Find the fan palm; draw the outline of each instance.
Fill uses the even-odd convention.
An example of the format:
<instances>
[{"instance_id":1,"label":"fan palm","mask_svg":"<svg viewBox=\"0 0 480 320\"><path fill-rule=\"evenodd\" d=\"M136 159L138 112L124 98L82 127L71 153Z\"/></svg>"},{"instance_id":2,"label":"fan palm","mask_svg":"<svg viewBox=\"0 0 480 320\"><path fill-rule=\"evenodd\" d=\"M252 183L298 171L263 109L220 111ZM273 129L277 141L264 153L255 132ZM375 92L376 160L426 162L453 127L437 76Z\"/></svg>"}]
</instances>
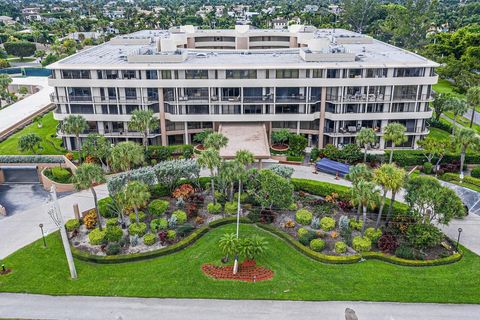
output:
<instances>
[{"instance_id":1,"label":"fan palm","mask_svg":"<svg viewBox=\"0 0 480 320\"><path fill-rule=\"evenodd\" d=\"M454 135L456 129L457 117L463 115L468 110L468 106L465 102L465 101L457 97L452 97L449 102L449 109L453 114L454 115L453 120L452 132Z\"/></svg>"},{"instance_id":2,"label":"fan palm","mask_svg":"<svg viewBox=\"0 0 480 320\"><path fill-rule=\"evenodd\" d=\"M150 132L150 130L156 130L159 126L159 120L154 117L153 111L149 110L135 110L132 114L131 119L129 123L129 129L140 132L142 132L143 136L143 145L146 149L148 145L148 135Z\"/></svg>"},{"instance_id":3,"label":"fan palm","mask_svg":"<svg viewBox=\"0 0 480 320\"><path fill-rule=\"evenodd\" d=\"M349 172L346 176L347 179L349 179L354 187L361 181L371 181L373 177L373 174L371 170L364 164L358 164L352 167L351 167ZM358 222L361 211L361 206L362 205L358 204L356 219Z\"/></svg>"},{"instance_id":4,"label":"fan palm","mask_svg":"<svg viewBox=\"0 0 480 320\"><path fill-rule=\"evenodd\" d=\"M403 143L408 139L405 135L406 127L403 125L399 123L394 122L387 125L384 130L384 137L385 141L391 141L391 149L389 163L392 163L393 159L393 153L395 146L395 145L399 145Z\"/></svg>"},{"instance_id":5,"label":"fan palm","mask_svg":"<svg viewBox=\"0 0 480 320\"><path fill-rule=\"evenodd\" d=\"M215 192L215 186L214 184L215 172L214 170L220 165L221 161L218 150L213 149L212 147L201 152L197 160L199 165L204 168L208 168L210 171L211 188L211 192L213 199L213 200L216 205Z\"/></svg>"},{"instance_id":6,"label":"fan palm","mask_svg":"<svg viewBox=\"0 0 480 320\"><path fill-rule=\"evenodd\" d=\"M21 136L18 142L18 149L23 152L30 151L32 152L30 153L36 154L36 149L40 147L40 144L42 140L41 137L34 133L32 133Z\"/></svg>"},{"instance_id":7,"label":"fan palm","mask_svg":"<svg viewBox=\"0 0 480 320\"><path fill-rule=\"evenodd\" d=\"M224 255L224 259L226 262L228 261L230 256L232 256L237 253L236 252L238 247L238 243L239 243L238 239L234 233L226 233L220 238L219 242L219 246L221 250Z\"/></svg>"},{"instance_id":8,"label":"fan palm","mask_svg":"<svg viewBox=\"0 0 480 320\"><path fill-rule=\"evenodd\" d=\"M212 148L218 151L222 148L226 146L228 143L228 138L223 135L223 134L215 132L212 132L214 133L210 133L205 139L204 142L204 146L207 148Z\"/></svg>"},{"instance_id":9,"label":"fan palm","mask_svg":"<svg viewBox=\"0 0 480 320\"><path fill-rule=\"evenodd\" d=\"M138 144L131 141L121 142L113 147L110 153L110 163L113 170L118 171L128 171L134 166L138 166L144 162L144 151L142 147Z\"/></svg>"},{"instance_id":10,"label":"fan palm","mask_svg":"<svg viewBox=\"0 0 480 320\"><path fill-rule=\"evenodd\" d=\"M123 192L123 199L124 203L128 206L133 207L136 215L136 223L140 223L139 219L138 208L145 206L150 198L151 194L150 194L148 186L146 184L139 181L130 181L125 188Z\"/></svg>"},{"instance_id":11,"label":"fan palm","mask_svg":"<svg viewBox=\"0 0 480 320\"><path fill-rule=\"evenodd\" d=\"M370 181L360 180L352 189L352 199L354 203L362 207L363 211L363 222L361 234L363 237L366 226L367 208L373 208L377 206L379 202L380 198L380 192L375 183Z\"/></svg>"},{"instance_id":12,"label":"fan palm","mask_svg":"<svg viewBox=\"0 0 480 320\"><path fill-rule=\"evenodd\" d=\"M470 146L476 146L476 147L480 146L480 136L476 132L476 131L470 128L461 128L455 133L454 140L454 144L460 148L461 152L460 171L460 175L463 180L463 171L465 159L465 155L467 150Z\"/></svg>"},{"instance_id":13,"label":"fan palm","mask_svg":"<svg viewBox=\"0 0 480 320\"><path fill-rule=\"evenodd\" d=\"M372 128L362 128L356 137L356 144L364 148L364 164L367 160L367 151L368 147L372 145L376 142L377 138L376 134Z\"/></svg>"},{"instance_id":14,"label":"fan palm","mask_svg":"<svg viewBox=\"0 0 480 320\"><path fill-rule=\"evenodd\" d=\"M101 232L102 229L101 217L99 213L97 195L94 187L96 184L103 183L106 181L104 172L100 166L96 164L90 163L84 163L77 168L73 179L74 187L78 190L90 189L92 193L94 200L95 210L97 218L98 227Z\"/></svg>"},{"instance_id":15,"label":"fan palm","mask_svg":"<svg viewBox=\"0 0 480 320\"><path fill-rule=\"evenodd\" d=\"M470 124L470 128L472 128L475 116L476 107L480 107L480 86L476 86L471 88L467 91L467 103L471 106L472 110L472 114Z\"/></svg>"},{"instance_id":16,"label":"fan palm","mask_svg":"<svg viewBox=\"0 0 480 320\"><path fill-rule=\"evenodd\" d=\"M80 143L80 134L84 132L84 131L88 129L88 125L86 120L83 116L79 115L68 115L63 121L62 126L64 133L71 134L75 135L76 141L76 147L78 154L80 163L82 163L82 159L80 149L81 148Z\"/></svg>"}]
</instances>

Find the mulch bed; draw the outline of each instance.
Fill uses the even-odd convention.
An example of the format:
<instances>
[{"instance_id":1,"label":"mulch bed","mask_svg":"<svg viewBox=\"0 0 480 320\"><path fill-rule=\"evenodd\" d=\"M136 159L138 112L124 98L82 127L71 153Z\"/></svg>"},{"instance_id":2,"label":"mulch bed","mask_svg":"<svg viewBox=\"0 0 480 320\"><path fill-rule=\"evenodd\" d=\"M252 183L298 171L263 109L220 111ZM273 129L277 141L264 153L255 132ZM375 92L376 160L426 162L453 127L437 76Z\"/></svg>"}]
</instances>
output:
<instances>
[{"instance_id":1,"label":"mulch bed","mask_svg":"<svg viewBox=\"0 0 480 320\"><path fill-rule=\"evenodd\" d=\"M267 268L259 266L246 266L240 265L237 274L233 275L233 266L217 266L209 264L202 265L202 270L204 274L215 279L226 280L235 280L249 282L257 282L262 281L269 280L273 278L274 272Z\"/></svg>"},{"instance_id":2,"label":"mulch bed","mask_svg":"<svg viewBox=\"0 0 480 320\"><path fill-rule=\"evenodd\" d=\"M271 147L272 150L277 151L285 151L289 149L289 146L285 144L273 144Z\"/></svg>"},{"instance_id":3,"label":"mulch bed","mask_svg":"<svg viewBox=\"0 0 480 320\"><path fill-rule=\"evenodd\" d=\"M12 273L12 269L6 269L3 271L4 270L0 270L0 275L5 275L10 273L11 271Z\"/></svg>"}]
</instances>

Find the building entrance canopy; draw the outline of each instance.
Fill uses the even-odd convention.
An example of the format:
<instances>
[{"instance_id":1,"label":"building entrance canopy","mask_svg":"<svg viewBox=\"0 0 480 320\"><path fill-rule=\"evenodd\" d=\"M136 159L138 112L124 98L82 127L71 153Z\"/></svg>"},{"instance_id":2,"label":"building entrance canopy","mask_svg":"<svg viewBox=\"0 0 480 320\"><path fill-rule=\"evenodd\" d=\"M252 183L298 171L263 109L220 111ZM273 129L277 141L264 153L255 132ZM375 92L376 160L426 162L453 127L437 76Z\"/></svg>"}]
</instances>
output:
<instances>
[{"instance_id":1,"label":"building entrance canopy","mask_svg":"<svg viewBox=\"0 0 480 320\"><path fill-rule=\"evenodd\" d=\"M253 153L255 159L266 159L270 158L270 151L265 124L261 123L222 123L219 127L219 132L228 138L228 145L220 150L220 157L227 159L233 159L238 150L247 150Z\"/></svg>"}]
</instances>

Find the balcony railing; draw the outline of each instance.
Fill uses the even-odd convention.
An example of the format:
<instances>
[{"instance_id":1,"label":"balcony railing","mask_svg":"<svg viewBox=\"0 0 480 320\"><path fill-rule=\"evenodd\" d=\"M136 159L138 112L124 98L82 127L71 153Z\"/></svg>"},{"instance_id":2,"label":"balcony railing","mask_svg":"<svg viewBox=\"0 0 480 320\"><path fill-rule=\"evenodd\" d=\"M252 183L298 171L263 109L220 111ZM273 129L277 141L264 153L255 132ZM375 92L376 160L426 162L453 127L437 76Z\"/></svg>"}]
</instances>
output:
<instances>
[{"instance_id":1,"label":"balcony railing","mask_svg":"<svg viewBox=\"0 0 480 320\"><path fill-rule=\"evenodd\" d=\"M248 103L251 102L269 102L273 101L273 95L264 95L260 96L244 96L244 102Z\"/></svg>"},{"instance_id":2,"label":"balcony railing","mask_svg":"<svg viewBox=\"0 0 480 320\"><path fill-rule=\"evenodd\" d=\"M305 101L305 96L303 95L292 95L288 96L277 96L276 98L276 102L292 102Z\"/></svg>"}]
</instances>

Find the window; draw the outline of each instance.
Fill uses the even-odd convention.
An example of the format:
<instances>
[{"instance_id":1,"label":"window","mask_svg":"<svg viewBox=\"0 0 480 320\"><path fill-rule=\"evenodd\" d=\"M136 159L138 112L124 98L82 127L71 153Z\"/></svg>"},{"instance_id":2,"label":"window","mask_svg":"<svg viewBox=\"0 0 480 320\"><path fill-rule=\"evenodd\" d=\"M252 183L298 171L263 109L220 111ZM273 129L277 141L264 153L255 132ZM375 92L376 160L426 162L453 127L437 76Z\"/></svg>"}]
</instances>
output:
<instances>
[{"instance_id":1,"label":"window","mask_svg":"<svg viewBox=\"0 0 480 320\"><path fill-rule=\"evenodd\" d=\"M125 93L126 99L135 99L137 98L136 89L137 88L125 88Z\"/></svg>"},{"instance_id":2,"label":"window","mask_svg":"<svg viewBox=\"0 0 480 320\"><path fill-rule=\"evenodd\" d=\"M90 79L90 71L88 70L62 70L62 78L65 79Z\"/></svg>"},{"instance_id":3,"label":"window","mask_svg":"<svg viewBox=\"0 0 480 320\"><path fill-rule=\"evenodd\" d=\"M276 78L299 78L299 70L297 69L284 69L280 70L276 70Z\"/></svg>"},{"instance_id":4,"label":"window","mask_svg":"<svg viewBox=\"0 0 480 320\"><path fill-rule=\"evenodd\" d=\"M74 114L94 114L94 110L93 105L79 104L71 104L70 107L71 113Z\"/></svg>"},{"instance_id":5,"label":"window","mask_svg":"<svg viewBox=\"0 0 480 320\"><path fill-rule=\"evenodd\" d=\"M71 87L69 88L68 89L68 93L70 101L90 101L92 100L91 93L91 89L87 87Z\"/></svg>"},{"instance_id":6,"label":"window","mask_svg":"<svg viewBox=\"0 0 480 320\"><path fill-rule=\"evenodd\" d=\"M158 89L156 88L147 88L147 93L148 101L153 101L158 100Z\"/></svg>"},{"instance_id":7,"label":"window","mask_svg":"<svg viewBox=\"0 0 480 320\"><path fill-rule=\"evenodd\" d=\"M108 94L108 98L114 100L116 100L117 94L116 95L116 90L117 89L109 87L111 88L107 88Z\"/></svg>"},{"instance_id":8,"label":"window","mask_svg":"<svg viewBox=\"0 0 480 320\"><path fill-rule=\"evenodd\" d=\"M118 79L118 71L114 70L106 70L106 78L109 79Z\"/></svg>"},{"instance_id":9,"label":"window","mask_svg":"<svg viewBox=\"0 0 480 320\"><path fill-rule=\"evenodd\" d=\"M136 77L136 72L133 70L124 70L122 73L124 79L135 79Z\"/></svg>"},{"instance_id":10,"label":"window","mask_svg":"<svg viewBox=\"0 0 480 320\"><path fill-rule=\"evenodd\" d=\"M388 68L376 68L374 69L367 69L367 72L366 77L369 78L382 78L387 77Z\"/></svg>"},{"instance_id":11,"label":"window","mask_svg":"<svg viewBox=\"0 0 480 320\"><path fill-rule=\"evenodd\" d=\"M313 69L312 72L312 78L322 78L323 76L323 70L319 69Z\"/></svg>"},{"instance_id":12,"label":"window","mask_svg":"<svg viewBox=\"0 0 480 320\"><path fill-rule=\"evenodd\" d=\"M297 105L282 105L278 106L278 104L275 108L275 113L280 114L284 114L299 113L299 106Z\"/></svg>"},{"instance_id":13,"label":"window","mask_svg":"<svg viewBox=\"0 0 480 320\"><path fill-rule=\"evenodd\" d=\"M261 114L262 112L262 106L260 105L245 105L244 108L244 114Z\"/></svg>"},{"instance_id":14,"label":"window","mask_svg":"<svg viewBox=\"0 0 480 320\"><path fill-rule=\"evenodd\" d=\"M362 76L362 69L349 69L348 72L348 78L361 78Z\"/></svg>"},{"instance_id":15,"label":"window","mask_svg":"<svg viewBox=\"0 0 480 320\"><path fill-rule=\"evenodd\" d=\"M188 79L208 79L208 70L186 70L185 73L185 78Z\"/></svg>"},{"instance_id":16,"label":"window","mask_svg":"<svg viewBox=\"0 0 480 320\"><path fill-rule=\"evenodd\" d=\"M226 78L229 79L256 79L257 77L257 71L255 70L226 70Z\"/></svg>"},{"instance_id":17,"label":"window","mask_svg":"<svg viewBox=\"0 0 480 320\"><path fill-rule=\"evenodd\" d=\"M327 69L327 78L340 78L341 73L341 69Z\"/></svg>"},{"instance_id":18,"label":"window","mask_svg":"<svg viewBox=\"0 0 480 320\"><path fill-rule=\"evenodd\" d=\"M396 86L394 89L394 100L402 99L411 100L415 100L417 95L417 86Z\"/></svg>"},{"instance_id":19,"label":"window","mask_svg":"<svg viewBox=\"0 0 480 320\"><path fill-rule=\"evenodd\" d=\"M139 106L137 105L127 105L126 108L126 113L128 114L132 114L134 111L139 109Z\"/></svg>"},{"instance_id":20,"label":"window","mask_svg":"<svg viewBox=\"0 0 480 320\"><path fill-rule=\"evenodd\" d=\"M156 70L146 70L146 79L158 79L158 75Z\"/></svg>"},{"instance_id":21,"label":"window","mask_svg":"<svg viewBox=\"0 0 480 320\"><path fill-rule=\"evenodd\" d=\"M161 74L162 79L172 79L172 74L171 70L163 70L162 69Z\"/></svg>"},{"instance_id":22,"label":"window","mask_svg":"<svg viewBox=\"0 0 480 320\"><path fill-rule=\"evenodd\" d=\"M395 77L420 77L424 76L424 73L425 69L423 68L399 68L395 69Z\"/></svg>"}]
</instances>

